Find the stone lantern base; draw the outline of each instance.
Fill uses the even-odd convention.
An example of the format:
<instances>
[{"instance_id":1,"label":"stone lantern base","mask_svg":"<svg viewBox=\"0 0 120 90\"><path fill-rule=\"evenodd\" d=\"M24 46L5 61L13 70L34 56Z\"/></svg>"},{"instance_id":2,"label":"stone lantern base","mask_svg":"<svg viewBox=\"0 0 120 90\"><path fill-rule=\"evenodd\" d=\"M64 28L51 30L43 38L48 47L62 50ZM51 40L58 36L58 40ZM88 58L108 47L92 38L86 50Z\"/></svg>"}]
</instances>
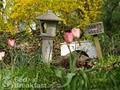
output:
<instances>
[{"instance_id":1,"label":"stone lantern base","mask_svg":"<svg viewBox=\"0 0 120 90\"><path fill-rule=\"evenodd\" d=\"M43 61L49 63L47 62L51 62L52 58L53 45L53 41L54 37L52 36L44 35L39 36L41 37L42 41L42 57Z\"/></svg>"}]
</instances>

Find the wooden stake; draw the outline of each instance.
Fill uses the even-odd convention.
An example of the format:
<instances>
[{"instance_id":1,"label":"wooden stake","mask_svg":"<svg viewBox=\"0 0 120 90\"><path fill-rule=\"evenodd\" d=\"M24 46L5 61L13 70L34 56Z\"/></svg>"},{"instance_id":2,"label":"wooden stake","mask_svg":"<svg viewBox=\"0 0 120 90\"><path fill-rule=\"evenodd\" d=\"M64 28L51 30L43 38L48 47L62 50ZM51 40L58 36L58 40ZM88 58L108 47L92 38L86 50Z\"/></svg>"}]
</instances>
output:
<instances>
[{"instance_id":1,"label":"wooden stake","mask_svg":"<svg viewBox=\"0 0 120 90\"><path fill-rule=\"evenodd\" d=\"M93 35L94 39L97 52L97 55L99 60L103 59L102 53L99 41L98 36L99 35Z\"/></svg>"}]
</instances>

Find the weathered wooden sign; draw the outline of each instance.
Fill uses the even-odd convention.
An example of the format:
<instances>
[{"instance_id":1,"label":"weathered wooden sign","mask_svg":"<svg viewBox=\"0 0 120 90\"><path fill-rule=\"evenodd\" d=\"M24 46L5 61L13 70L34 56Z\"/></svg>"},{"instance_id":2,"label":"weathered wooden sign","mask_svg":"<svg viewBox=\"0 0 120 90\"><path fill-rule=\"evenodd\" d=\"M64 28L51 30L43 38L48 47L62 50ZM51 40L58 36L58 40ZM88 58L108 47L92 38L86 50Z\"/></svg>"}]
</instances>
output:
<instances>
[{"instance_id":1,"label":"weathered wooden sign","mask_svg":"<svg viewBox=\"0 0 120 90\"><path fill-rule=\"evenodd\" d=\"M94 35L104 33L104 29L103 24L102 22L96 22L98 23L93 23L85 26L86 30L86 35Z\"/></svg>"},{"instance_id":2,"label":"weathered wooden sign","mask_svg":"<svg viewBox=\"0 0 120 90\"><path fill-rule=\"evenodd\" d=\"M86 35L93 35L96 48L98 58L101 59L103 59L102 53L99 41L98 36L98 34L104 33L104 29L103 24L102 22L96 22L98 23L93 23L85 26L86 30Z\"/></svg>"}]
</instances>

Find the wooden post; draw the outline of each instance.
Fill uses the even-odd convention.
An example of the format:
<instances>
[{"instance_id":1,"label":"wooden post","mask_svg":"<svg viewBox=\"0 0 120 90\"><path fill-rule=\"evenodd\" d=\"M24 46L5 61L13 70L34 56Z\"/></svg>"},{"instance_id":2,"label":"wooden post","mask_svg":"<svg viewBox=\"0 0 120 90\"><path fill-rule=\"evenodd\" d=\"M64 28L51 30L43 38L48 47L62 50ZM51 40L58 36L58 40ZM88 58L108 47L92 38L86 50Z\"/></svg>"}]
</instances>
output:
<instances>
[{"instance_id":1,"label":"wooden post","mask_svg":"<svg viewBox=\"0 0 120 90\"><path fill-rule=\"evenodd\" d=\"M101 59L103 59L102 53L99 41L97 33L96 35L93 35L95 43L97 53L99 61Z\"/></svg>"},{"instance_id":2,"label":"wooden post","mask_svg":"<svg viewBox=\"0 0 120 90\"><path fill-rule=\"evenodd\" d=\"M85 26L86 28L86 34L89 35L93 35L95 43L97 54L97 55L99 59L103 59L103 58L100 45L98 37L98 34L104 33L104 29L103 24L102 22L96 22L98 23L93 23Z\"/></svg>"}]
</instances>

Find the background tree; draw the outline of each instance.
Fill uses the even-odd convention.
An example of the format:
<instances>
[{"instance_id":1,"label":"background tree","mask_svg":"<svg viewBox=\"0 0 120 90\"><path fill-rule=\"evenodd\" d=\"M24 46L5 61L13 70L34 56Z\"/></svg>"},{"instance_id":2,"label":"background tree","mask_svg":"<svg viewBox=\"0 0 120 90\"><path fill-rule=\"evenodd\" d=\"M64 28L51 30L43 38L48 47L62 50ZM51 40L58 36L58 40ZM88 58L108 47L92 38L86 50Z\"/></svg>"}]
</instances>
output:
<instances>
[{"instance_id":1,"label":"background tree","mask_svg":"<svg viewBox=\"0 0 120 90\"><path fill-rule=\"evenodd\" d=\"M118 0L104 0L103 12L104 12L102 19L103 19L105 28L107 34L111 39L111 36L115 35L116 33L117 35L120 29L120 23L119 25L120 21L120 1Z\"/></svg>"},{"instance_id":2,"label":"background tree","mask_svg":"<svg viewBox=\"0 0 120 90\"><path fill-rule=\"evenodd\" d=\"M120 1L118 0L104 0L104 5L102 7L102 13L103 11L102 19L101 19L104 23L105 32L102 36L101 39L101 43L103 50L103 52L106 52L106 54L116 54L116 55L120 54Z\"/></svg>"},{"instance_id":3,"label":"background tree","mask_svg":"<svg viewBox=\"0 0 120 90\"><path fill-rule=\"evenodd\" d=\"M18 31L19 24L22 22L22 23L26 24L26 30L32 29L31 26L32 23L37 21L34 20L35 18L38 14L42 14L46 12L46 11L50 9L60 17L63 19L63 24L60 25L60 29L65 30L67 30L72 27L76 27L83 28L84 25L87 24L92 23L90 22L95 22L99 16L100 12L100 8L102 4L102 0L69 0L62 0L64 1L58 0L27 0L23 2L23 0L7 0L6 5L7 25L6 23L5 31L10 31L12 33L16 33L16 31Z\"/></svg>"}]
</instances>

